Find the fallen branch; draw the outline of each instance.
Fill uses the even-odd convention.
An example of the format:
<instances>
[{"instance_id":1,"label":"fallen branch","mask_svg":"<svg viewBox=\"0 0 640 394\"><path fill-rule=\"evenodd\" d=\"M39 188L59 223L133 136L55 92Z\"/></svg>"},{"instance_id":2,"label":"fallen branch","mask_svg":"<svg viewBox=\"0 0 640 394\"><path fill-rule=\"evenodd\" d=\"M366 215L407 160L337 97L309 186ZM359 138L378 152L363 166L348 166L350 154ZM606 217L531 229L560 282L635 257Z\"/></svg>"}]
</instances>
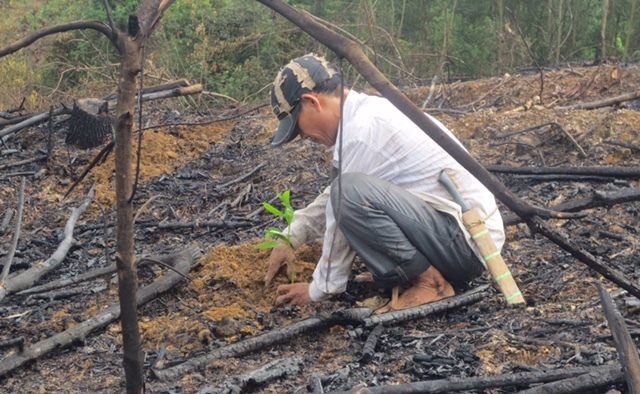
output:
<instances>
[{"instance_id":1,"label":"fallen branch","mask_svg":"<svg viewBox=\"0 0 640 394\"><path fill-rule=\"evenodd\" d=\"M136 92L136 100L141 91L144 99L144 95L147 94L184 87L191 85L187 79L180 79L178 80L169 82L148 87L144 87L143 89ZM117 92L107 96L101 100L108 101L113 101L117 99Z\"/></svg>"},{"instance_id":2,"label":"fallen branch","mask_svg":"<svg viewBox=\"0 0 640 394\"><path fill-rule=\"evenodd\" d=\"M4 137L17 132L28 127L47 120L50 115L50 111L49 111L33 116L21 122L9 127L7 127L0 131L0 139L4 140ZM55 116L63 114L70 114L71 110L67 108L62 107L54 110L53 114Z\"/></svg>"},{"instance_id":3,"label":"fallen branch","mask_svg":"<svg viewBox=\"0 0 640 394\"><path fill-rule=\"evenodd\" d=\"M600 176L578 175L562 175L558 174L542 175L514 175L513 178L516 179L523 180L525 179L531 182L591 182L610 183L615 181L617 179L614 177Z\"/></svg>"},{"instance_id":4,"label":"fallen branch","mask_svg":"<svg viewBox=\"0 0 640 394\"><path fill-rule=\"evenodd\" d=\"M25 178L23 176L20 183L19 190L17 213L15 228L10 249L5 259L3 268L0 274L0 301L5 297L7 293L5 285L15 253L20 235L22 220L22 216L24 205Z\"/></svg>"},{"instance_id":5,"label":"fallen branch","mask_svg":"<svg viewBox=\"0 0 640 394\"><path fill-rule=\"evenodd\" d=\"M56 350L70 346L74 343L82 341L94 330L104 327L120 317L120 304L116 303L98 315L52 337L37 343L25 349L23 353L10 356L0 362L0 376L4 376L27 363L42 357ZM138 307L150 301L170 289L182 280L182 276L174 272L168 271L165 275L149 285L139 289L136 295L136 300ZM190 271L193 261L197 258L198 252L195 248L191 247L177 253L155 258L173 266L173 267L185 275Z\"/></svg>"},{"instance_id":6,"label":"fallen branch","mask_svg":"<svg viewBox=\"0 0 640 394\"><path fill-rule=\"evenodd\" d=\"M489 171L495 173L520 174L533 175L573 175L596 176L600 176L635 179L640 178L640 168L634 167L518 167L498 165L486 165L485 168Z\"/></svg>"},{"instance_id":7,"label":"fallen branch","mask_svg":"<svg viewBox=\"0 0 640 394\"><path fill-rule=\"evenodd\" d=\"M632 188L619 192L611 192L595 191L592 196L552 206L551 209L562 212L575 212L587 209L604 206L605 207L611 207L618 204L640 200L640 188ZM516 215L513 214L503 215L503 221L505 226L510 226L522 222L522 219Z\"/></svg>"},{"instance_id":8,"label":"fallen branch","mask_svg":"<svg viewBox=\"0 0 640 394\"><path fill-rule=\"evenodd\" d=\"M81 294L82 294L83 290L78 288L73 289L68 289L54 292L42 293L33 295L28 298L39 299L44 299L50 302L56 300L68 298Z\"/></svg>"},{"instance_id":9,"label":"fallen branch","mask_svg":"<svg viewBox=\"0 0 640 394\"><path fill-rule=\"evenodd\" d=\"M602 142L605 144L626 148L636 152L640 152L640 146L628 143L621 142L617 141L606 140Z\"/></svg>"},{"instance_id":10,"label":"fallen branch","mask_svg":"<svg viewBox=\"0 0 640 394\"><path fill-rule=\"evenodd\" d=\"M184 96L201 93L204 87L200 84L196 84L184 87L180 87L168 90L146 94L143 94L142 101L148 101L169 98Z\"/></svg>"},{"instance_id":11,"label":"fallen branch","mask_svg":"<svg viewBox=\"0 0 640 394\"><path fill-rule=\"evenodd\" d=\"M23 165L38 161L45 160L47 159L47 155L39 155L37 156L23 160L12 163L4 164L0 165L0 170L4 170L4 169Z\"/></svg>"},{"instance_id":12,"label":"fallen branch","mask_svg":"<svg viewBox=\"0 0 640 394\"><path fill-rule=\"evenodd\" d=\"M220 185L216 186L216 189L222 189L232 185L241 181L249 177L267 165L267 163L261 163L249 172L235 179Z\"/></svg>"},{"instance_id":13,"label":"fallen branch","mask_svg":"<svg viewBox=\"0 0 640 394\"><path fill-rule=\"evenodd\" d=\"M433 314L442 312L471 304L476 302L488 296L489 285L484 285L473 289L465 293L452 297L447 298L413 308L376 315L368 317L363 320L363 325L366 327L376 326L380 324L387 326L401 323L426 317Z\"/></svg>"},{"instance_id":14,"label":"fallen branch","mask_svg":"<svg viewBox=\"0 0 640 394\"><path fill-rule=\"evenodd\" d=\"M613 301L611 297L599 282L597 286L600 297L601 304L612 334L622 367L629 392L634 393L640 393L640 361L635 343L631 337L624 321L615 308Z\"/></svg>"},{"instance_id":15,"label":"fallen branch","mask_svg":"<svg viewBox=\"0 0 640 394\"><path fill-rule=\"evenodd\" d=\"M605 366L607 367L585 368L581 368L562 370L555 370L539 372L526 372L493 376L487 376L467 378L454 378L439 380L418 382L388 386L383 386L363 388L356 392L362 394L398 394L421 393L446 393L458 391L473 390L473 391L494 388L516 386L557 381L591 373L595 375L600 374L604 375L611 371L620 370L620 366ZM347 394L352 392L333 392L327 394Z\"/></svg>"},{"instance_id":16,"label":"fallen branch","mask_svg":"<svg viewBox=\"0 0 640 394\"><path fill-rule=\"evenodd\" d=\"M85 282L97 278L115 273L117 270L116 264L112 264L106 267L99 268L89 272L71 277L50 282L39 286L35 286L17 293L15 295L28 295L41 293ZM138 263L138 267L145 265L148 265L149 262L153 262L157 264L165 267L171 270L175 270L173 267L167 266L162 262L149 257L142 257Z\"/></svg>"},{"instance_id":17,"label":"fallen branch","mask_svg":"<svg viewBox=\"0 0 640 394\"><path fill-rule=\"evenodd\" d=\"M586 392L592 392L594 389L607 387L622 382L624 376L619 366L615 366L607 369L603 368L599 370L590 372L586 374L573 377L542 385L526 390L520 392L517 394L580 394Z\"/></svg>"},{"instance_id":18,"label":"fallen branch","mask_svg":"<svg viewBox=\"0 0 640 394\"><path fill-rule=\"evenodd\" d=\"M199 391L198 394L221 394L240 393L250 391L254 391L254 389L271 381L283 377L292 377L298 374L302 371L303 363L302 357L297 356L287 358L273 361L268 363L256 370L252 371L240 376L229 378L219 385L215 387L208 387Z\"/></svg>"},{"instance_id":19,"label":"fallen branch","mask_svg":"<svg viewBox=\"0 0 640 394\"><path fill-rule=\"evenodd\" d=\"M603 107L611 106L622 102L635 100L640 98L640 90L635 92L634 92L617 96L610 98L587 103L578 104L566 106L561 106L555 108L557 109L563 110L568 109L595 109Z\"/></svg>"},{"instance_id":20,"label":"fallen branch","mask_svg":"<svg viewBox=\"0 0 640 394\"><path fill-rule=\"evenodd\" d=\"M24 115L18 116L8 119L0 120L0 127L3 127L13 125L24 121L32 117L38 115L36 114L28 114Z\"/></svg>"},{"instance_id":21,"label":"fallen branch","mask_svg":"<svg viewBox=\"0 0 640 394\"><path fill-rule=\"evenodd\" d=\"M12 294L30 287L45 275L50 272L62 263L73 243L73 232L75 224L79 216L83 214L91 203L96 192L92 187L83 203L77 208L73 209L72 213L65 226L64 233L64 238L57 249L51 257L45 261L37 264L31 268L13 277L11 281L5 284L4 292L0 292L0 301L7 295Z\"/></svg>"}]
</instances>

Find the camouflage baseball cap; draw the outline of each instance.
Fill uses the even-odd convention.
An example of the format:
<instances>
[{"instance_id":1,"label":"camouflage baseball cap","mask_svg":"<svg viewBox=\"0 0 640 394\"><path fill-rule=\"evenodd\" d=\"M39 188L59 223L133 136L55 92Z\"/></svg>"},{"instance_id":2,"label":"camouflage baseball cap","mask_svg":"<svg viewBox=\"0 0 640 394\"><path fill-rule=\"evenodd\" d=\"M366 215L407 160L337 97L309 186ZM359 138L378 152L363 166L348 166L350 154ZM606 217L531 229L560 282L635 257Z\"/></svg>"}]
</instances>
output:
<instances>
[{"instance_id":1,"label":"camouflage baseball cap","mask_svg":"<svg viewBox=\"0 0 640 394\"><path fill-rule=\"evenodd\" d=\"M273 111L280 122L279 126L271 142L272 146L278 146L291 141L298 136L299 131L296 126L299 113L301 96L313 90L318 83L328 80L336 74L335 69L331 67L324 58L313 54L309 54L302 57L294 59L281 70L276 77L271 92L271 103Z\"/></svg>"}]
</instances>

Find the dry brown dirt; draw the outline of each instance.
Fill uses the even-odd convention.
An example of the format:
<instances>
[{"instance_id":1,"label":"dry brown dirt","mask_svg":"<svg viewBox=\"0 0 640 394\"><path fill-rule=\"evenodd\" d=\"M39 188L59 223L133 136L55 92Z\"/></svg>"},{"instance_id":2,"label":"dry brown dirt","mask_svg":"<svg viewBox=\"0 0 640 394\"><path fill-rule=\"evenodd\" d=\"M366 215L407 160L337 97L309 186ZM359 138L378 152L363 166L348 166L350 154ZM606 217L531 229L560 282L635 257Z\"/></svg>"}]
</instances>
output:
<instances>
[{"instance_id":1,"label":"dry brown dirt","mask_svg":"<svg viewBox=\"0 0 640 394\"><path fill-rule=\"evenodd\" d=\"M149 107L144 117L159 128L144 133L140 185L134 204L137 210L136 251L139 256L162 254L195 244L204 254L180 285L140 308L140 327L146 359L145 369L169 367L220 348L286 326L322 312L338 310L386 293L370 285L350 283L346 296L303 308L274 308L275 288L288 280L282 276L266 289L263 280L268 252L255 249L266 228L283 224L261 210L261 203L272 200L279 191L290 190L295 208L306 206L327 183L330 150L300 141L275 150L267 145L276 122L265 107L237 116L247 108L199 115ZM601 309L595 284L601 281L615 298L631 330L639 327L637 304L612 284L543 237L531 237L525 224L509 225L504 255L522 288L529 306L515 309L505 307L497 290L479 303L386 329L370 364L358 363L369 330L347 325L301 335L288 342L237 358L216 361L206 368L172 382L161 382L148 375L147 390L153 393L195 393L276 360L298 354L304 360L303 372L246 391L272 393L306 393L315 373L323 377L324 390L345 390L360 384L381 385L451 377L466 377L616 363L617 355ZM540 75L517 75L467 82L455 82L437 87L429 111L450 128L475 158L484 165L537 166L610 166L639 167L640 151L619 144L639 145L640 116L638 100L592 110L557 109L561 106L594 101L640 90L639 66L603 65L545 71L542 94ZM39 284L89 271L112 263L115 244L113 226L105 237L101 224L115 220L113 154L66 199L62 198L70 185L101 148L86 151L64 146L65 121L54 130L55 149L44 178L28 177L22 231L14 263L16 272L48 258L57 246L70 209L79 205L92 185L96 188L96 201L79 220L74 233L77 241L60 268L44 278ZM61 349L0 379L1 391L9 393L114 393L123 391L122 336L117 321L67 349ZM0 302L0 342L23 336L27 346L65 330L117 302L117 286L112 276L73 286L79 294L59 300L13 295ZM633 202L589 210L585 219L549 222L592 254L616 267L636 284L640 276L637 258L639 203ZM502 174L497 176L515 193L533 205L548 206L589 196L594 190L619 191L638 186L638 179L541 180ZM6 148L19 149L18 154L0 156L3 164L32 156L45 147L46 127L33 127L9 139ZM39 171L43 162L0 170L0 213L16 207L19 171ZM318 244L297 250L296 280L308 281L321 250ZM157 223L211 221L245 222L245 227L227 229L201 226L179 229L159 229ZM153 267L139 271L142 286L161 276L164 269ZM0 236L0 258L8 253L14 222ZM429 92L429 87L407 91L408 97L421 106ZM547 123L557 123L565 130L547 126L519 134L509 134ZM15 348L0 350L0 361L19 350ZM440 361L418 361L414 356L427 354ZM517 392L514 387L475 392ZM105 246L111 254L109 264L104 259ZM488 283L488 275L471 285ZM194 124L219 120L203 127ZM354 273L363 269L356 263ZM510 211L501 205L503 215Z\"/></svg>"}]
</instances>

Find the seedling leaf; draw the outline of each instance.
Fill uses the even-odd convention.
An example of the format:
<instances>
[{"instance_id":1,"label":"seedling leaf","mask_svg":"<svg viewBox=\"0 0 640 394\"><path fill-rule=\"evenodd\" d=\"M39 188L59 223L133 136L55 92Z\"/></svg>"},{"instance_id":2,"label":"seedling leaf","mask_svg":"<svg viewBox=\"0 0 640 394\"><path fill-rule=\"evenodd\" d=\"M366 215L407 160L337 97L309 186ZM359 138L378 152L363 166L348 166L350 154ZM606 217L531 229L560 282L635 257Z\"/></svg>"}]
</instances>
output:
<instances>
[{"instance_id":1,"label":"seedling leaf","mask_svg":"<svg viewBox=\"0 0 640 394\"><path fill-rule=\"evenodd\" d=\"M263 205L265 209L274 215L280 217L285 217L285 213L284 213L276 208L270 204L265 202Z\"/></svg>"},{"instance_id":2,"label":"seedling leaf","mask_svg":"<svg viewBox=\"0 0 640 394\"><path fill-rule=\"evenodd\" d=\"M274 249L282 245L279 242L275 241L269 241L257 245L256 248L261 250L264 249Z\"/></svg>"}]
</instances>

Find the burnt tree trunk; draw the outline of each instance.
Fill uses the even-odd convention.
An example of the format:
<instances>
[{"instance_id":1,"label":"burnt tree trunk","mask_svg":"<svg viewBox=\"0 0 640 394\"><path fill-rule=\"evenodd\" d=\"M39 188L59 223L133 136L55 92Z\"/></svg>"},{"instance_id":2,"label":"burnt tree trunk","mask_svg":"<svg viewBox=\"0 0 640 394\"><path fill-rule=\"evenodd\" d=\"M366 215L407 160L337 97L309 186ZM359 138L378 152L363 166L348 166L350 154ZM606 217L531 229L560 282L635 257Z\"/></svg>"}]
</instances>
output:
<instances>
[{"instance_id":1,"label":"burnt tree trunk","mask_svg":"<svg viewBox=\"0 0 640 394\"><path fill-rule=\"evenodd\" d=\"M26 47L43 37L71 30L92 29L101 33L113 43L120 55L120 78L118 84L118 96L116 110L115 141L116 192L117 212L116 237L117 241L116 256L119 284L119 295L124 351L124 365L127 394L138 394L144 392L143 367L143 359L137 314L136 292L138 287L135 267L133 227L133 202L132 143L132 130L136 100L137 77L142 67L143 50L146 40L156 28L164 13L176 0L143 0L138 16L130 16L128 32L117 31L114 23L108 1L104 2L110 26L98 21L77 21L44 28L3 48L0 48L0 58ZM9 131L3 130L1 135L6 135Z\"/></svg>"},{"instance_id":2,"label":"burnt tree trunk","mask_svg":"<svg viewBox=\"0 0 640 394\"><path fill-rule=\"evenodd\" d=\"M134 243L132 195L133 186L132 161L133 156L132 133L136 91L136 79L141 67L142 40L134 41L134 37L124 33L118 33L118 48L120 52L121 64L116 111L115 142L116 198L117 213L116 234L116 262L118 270L118 284L124 352L123 365L126 379L127 393L139 393L143 391L143 360L135 294L137 290L137 273L134 266Z\"/></svg>"}]
</instances>

